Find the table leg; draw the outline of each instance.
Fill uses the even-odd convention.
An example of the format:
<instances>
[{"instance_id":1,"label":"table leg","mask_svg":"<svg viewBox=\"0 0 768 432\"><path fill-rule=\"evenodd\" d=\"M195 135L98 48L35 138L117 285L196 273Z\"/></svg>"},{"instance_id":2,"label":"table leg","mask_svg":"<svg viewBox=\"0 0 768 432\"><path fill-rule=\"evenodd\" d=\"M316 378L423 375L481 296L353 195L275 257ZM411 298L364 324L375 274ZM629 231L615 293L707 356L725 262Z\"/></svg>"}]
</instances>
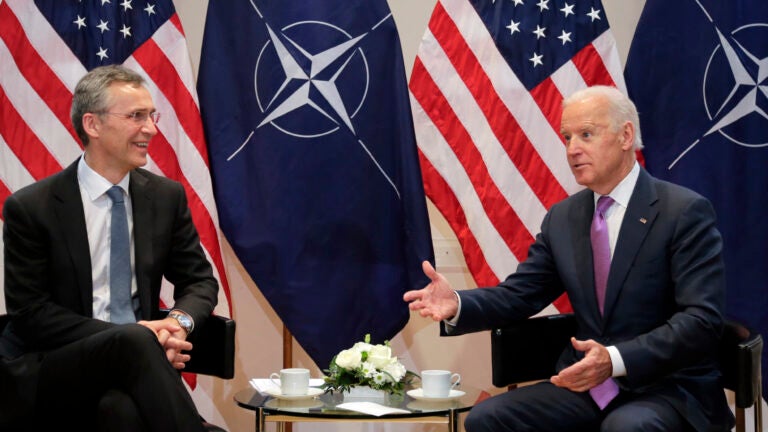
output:
<instances>
[{"instance_id":1,"label":"table leg","mask_svg":"<svg viewBox=\"0 0 768 432\"><path fill-rule=\"evenodd\" d=\"M458 432L459 430L459 412L453 409L449 411L448 416L448 428L449 432Z\"/></svg>"},{"instance_id":2,"label":"table leg","mask_svg":"<svg viewBox=\"0 0 768 432\"><path fill-rule=\"evenodd\" d=\"M260 407L255 410L255 432L263 432L265 429L265 417L263 411L261 407Z\"/></svg>"}]
</instances>

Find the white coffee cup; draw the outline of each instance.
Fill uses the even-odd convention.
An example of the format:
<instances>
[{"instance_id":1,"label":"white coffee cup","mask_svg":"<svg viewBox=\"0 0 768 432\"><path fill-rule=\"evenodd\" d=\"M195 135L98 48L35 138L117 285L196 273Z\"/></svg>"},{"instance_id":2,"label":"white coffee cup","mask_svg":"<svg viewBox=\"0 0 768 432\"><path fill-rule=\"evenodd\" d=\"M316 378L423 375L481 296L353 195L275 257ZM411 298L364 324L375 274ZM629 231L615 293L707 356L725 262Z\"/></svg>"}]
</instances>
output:
<instances>
[{"instance_id":1,"label":"white coffee cup","mask_svg":"<svg viewBox=\"0 0 768 432\"><path fill-rule=\"evenodd\" d=\"M279 374L273 372L270 376L270 380L279 387L280 387L282 395L290 396L305 395L308 393L309 381L309 370L305 368L289 368L285 369L281 369Z\"/></svg>"},{"instance_id":2,"label":"white coffee cup","mask_svg":"<svg viewBox=\"0 0 768 432\"><path fill-rule=\"evenodd\" d=\"M425 370L421 372L422 391L424 397L444 398L449 396L450 390L460 383L461 378L459 373L452 373L447 370Z\"/></svg>"}]
</instances>

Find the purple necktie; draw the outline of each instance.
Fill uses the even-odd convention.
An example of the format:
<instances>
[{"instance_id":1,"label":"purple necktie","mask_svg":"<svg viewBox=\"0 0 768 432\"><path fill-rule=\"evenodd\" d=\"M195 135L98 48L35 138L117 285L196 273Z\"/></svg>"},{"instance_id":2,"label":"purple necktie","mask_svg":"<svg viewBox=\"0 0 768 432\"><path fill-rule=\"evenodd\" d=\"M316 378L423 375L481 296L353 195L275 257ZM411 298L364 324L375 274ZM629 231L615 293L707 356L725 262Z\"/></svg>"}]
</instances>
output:
<instances>
[{"instance_id":1,"label":"purple necktie","mask_svg":"<svg viewBox=\"0 0 768 432\"><path fill-rule=\"evenodd\" d=\"M593 254L595 286L599 309L601 314L603 313L607 280L611 261L608 231L605 214L608 209L615 201L609 196L601 196L598 200L591 227L590 235L591 239ZM591 396L602 411L619 393L619 389L613 378L609 378L603 382L589 390Z\"/></svg>"},{"instance_id":2,"label":"purple necktie","mask_svg":"<svg viewBox=\"0 0 768 432\"><path fill-rule=\"evenodd\" d=\"M590 234L593 253L595 288L599 309L601 314L603 313L606 287L611 261L608 229L605 217L605 213L614 202L612 198L606 195L599 198L592 222Z\"/></svg>"}]
</instances>

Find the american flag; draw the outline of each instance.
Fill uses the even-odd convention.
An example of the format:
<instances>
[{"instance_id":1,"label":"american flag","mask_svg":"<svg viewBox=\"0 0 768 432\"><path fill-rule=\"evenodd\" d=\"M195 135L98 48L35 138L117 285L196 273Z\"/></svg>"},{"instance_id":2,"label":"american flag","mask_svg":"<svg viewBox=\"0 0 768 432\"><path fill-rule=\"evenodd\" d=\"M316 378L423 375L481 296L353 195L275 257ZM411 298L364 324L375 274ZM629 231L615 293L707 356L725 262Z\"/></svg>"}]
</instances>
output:
<instances>
[{"instance_id":1,"label":"american flag","mask_svg":"<svg viewBox=\"0 0 768 432\"><path fill-rule=\"evenodd\" d=\"M559 135L560 103L563 97L587 86L599 84L614 85L625 92L619 57L601 2L597 0L440 0L435 7L417 55L409 86L426 193L446 219L458 237L470 272L479 286L493 286L512 272L525 257L548 207L582 188L574 180L567 163L564 143ZM570 304L562 297L554 305L561 311L569 310Z\"/></svg>"},{"instance_id":2,"label":"american flag","mask_svg":"<svg viewBox=\"0 0 768 432\"><path fill-rule=\"evenodd\" d=\"M223 262L218 231L218 219L212 189L207 153L189 55L182 27L171 0L5 0L0 3L0 205L13 192L26 185L60 171L82 154L83 149L71 125L69 110L75 85L88 70L101 65L120 63L140 73L146 79L148 88L163 119L157 126L160 133L150 142L147 169L181 182L186 191L192 215L206 253L220 282L219 303L214 313L231 317L228 286ZM164 304L172 305L172 292L165 288L163 298Z\"/></svg>"}]
</instances>

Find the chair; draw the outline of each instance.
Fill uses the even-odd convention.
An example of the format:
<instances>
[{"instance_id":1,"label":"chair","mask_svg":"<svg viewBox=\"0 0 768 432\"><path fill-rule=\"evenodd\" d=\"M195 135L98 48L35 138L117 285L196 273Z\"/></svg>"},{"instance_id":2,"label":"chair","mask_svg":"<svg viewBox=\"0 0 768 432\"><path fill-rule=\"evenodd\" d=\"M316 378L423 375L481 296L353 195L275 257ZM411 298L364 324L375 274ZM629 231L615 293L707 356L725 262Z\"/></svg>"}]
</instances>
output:
<instances>
[{"instance_id":1,"label":"chair","mask_svg":"<svg viewBox=\"0 0 768 432\"><path fill-rule=\"evenodd\" d=\"M491 330L492 370L492 381L495 386L513 388L520 383L547 379L553 375L558 357L578 328L573 314L560 314L529 319L507 328ZM762 432L762 423L761 360L763 344L761 335L753 332L736 322L726 322L718 352L724 387L735 393L736 431L741 432L745 430L745 409L754 406L754 431ZM519 347L525 347L525 355L521 354Z\"/></svg>"}]
</instances>

